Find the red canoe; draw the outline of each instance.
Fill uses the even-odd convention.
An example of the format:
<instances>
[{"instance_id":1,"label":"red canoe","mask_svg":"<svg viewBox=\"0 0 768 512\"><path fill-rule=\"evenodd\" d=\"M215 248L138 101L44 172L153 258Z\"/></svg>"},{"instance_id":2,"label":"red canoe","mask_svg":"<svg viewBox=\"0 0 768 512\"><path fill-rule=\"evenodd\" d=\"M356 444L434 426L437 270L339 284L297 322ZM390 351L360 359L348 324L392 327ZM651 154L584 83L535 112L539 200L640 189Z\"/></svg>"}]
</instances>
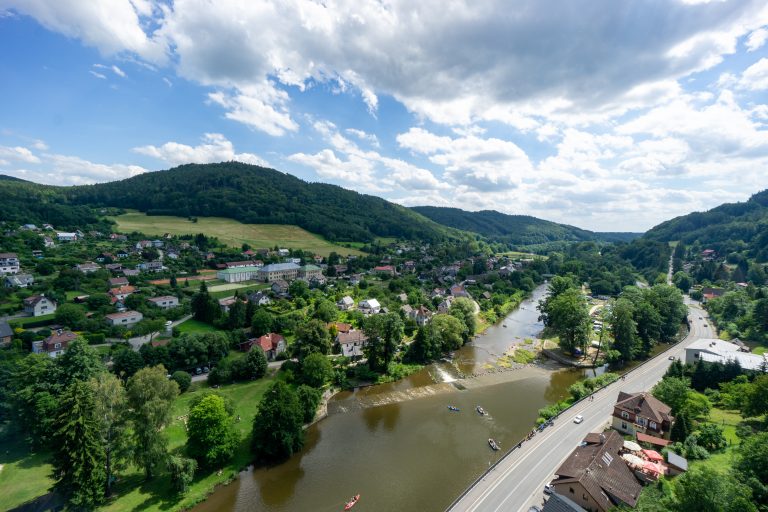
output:
<instances>
[{"instance_id":1,"label":"red canoe","mask_svg":"<svg viewBox=\"0 0 768 512\"><path fill-rule=\"evenodd\" d=\"M352 508L359 501L360 497L359 493L358 495L353 496L350 501L345 504L344 510L346 511Z\"/></svg>"}]
</instances>

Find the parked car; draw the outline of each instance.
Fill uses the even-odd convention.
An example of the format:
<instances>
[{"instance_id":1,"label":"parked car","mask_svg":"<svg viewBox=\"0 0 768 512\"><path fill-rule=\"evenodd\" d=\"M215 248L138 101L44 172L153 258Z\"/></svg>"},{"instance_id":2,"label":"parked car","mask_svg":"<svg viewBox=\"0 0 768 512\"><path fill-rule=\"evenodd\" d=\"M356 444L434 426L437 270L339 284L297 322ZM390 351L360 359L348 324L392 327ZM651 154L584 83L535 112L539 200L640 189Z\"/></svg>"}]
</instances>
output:
<instances>
[{"instance_id":1,"label":"parked car","mask_svg":"<svg viewBox=\"0 0 768 512\"><path fill-rule=\"evenodd\" d=\"M555 490L554 486L549 483L545 485L543 490L544 494L549 495L551 495Z\"/></svg>"},{"instance_id":2,"label":"parked car","mask_svg":"<svg viewBox=\"0 0 768 512\"><path fill-rule=\"evenodd\" d=\"M204 366L202 369L202 372L205 373L209 373L209 371L210 371L208 366Z\"/></svg>"},{"instance_id":3,"label":"parked car","mask_svg":"<svg viewBox=\"0 0 768 512\"><path fill-rule=\"evenodd\" d=\"M196 368L195 370L195 374L197 375L201 375L202 373L202 369L200 368Z\"/></svg>"},{"instance_id":4,"label":"parked car","mask_svg":"<svg viewBox=\"0 0 768 512\"><path fill-rule=\"evenodd\" d=\"M578 424L582 423L584 419L582 415L578 415L574 417L573 422L577 424Z\"/></svg>"}]
</instances>

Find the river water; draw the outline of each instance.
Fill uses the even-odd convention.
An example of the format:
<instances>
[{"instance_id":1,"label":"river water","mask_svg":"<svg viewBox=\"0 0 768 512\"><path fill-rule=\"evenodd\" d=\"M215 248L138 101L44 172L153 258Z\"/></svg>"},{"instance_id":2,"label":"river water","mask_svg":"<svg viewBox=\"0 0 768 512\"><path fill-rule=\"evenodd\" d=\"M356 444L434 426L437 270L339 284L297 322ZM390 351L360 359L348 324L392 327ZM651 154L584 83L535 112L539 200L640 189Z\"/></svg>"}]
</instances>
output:
<instances>
[{"instance_id":1,"label":"river water","mask_svg":"<svg viewBox=\"0 0 768 512\"><path fill-rule=\"evenodd\" d=\"M553 366L530 366L495 372L491 365L513 344L536 336L542 329L535 306L546 291L546 286L541 286L501 323L455 353L453 359L436 363L402 381L338 394L329 402L329 416L307 429L305 449L276 467L250 469L242 473L237 481L220 488L194 510L198 512L303 511L342 511L345 501L355 494L362 495L354 512L417 510L421 512L441 511L508 448L517 443L533 427L538 409L565 397L568 387L583 376L583 371L566 370ZM492 452L488 445L488 438L493 438L501 445L502 451ZM474 410L479 404L489 413L482 417ZM460 412L449 411L447 405L458 407Z\"/></svg>"}]
</instances>

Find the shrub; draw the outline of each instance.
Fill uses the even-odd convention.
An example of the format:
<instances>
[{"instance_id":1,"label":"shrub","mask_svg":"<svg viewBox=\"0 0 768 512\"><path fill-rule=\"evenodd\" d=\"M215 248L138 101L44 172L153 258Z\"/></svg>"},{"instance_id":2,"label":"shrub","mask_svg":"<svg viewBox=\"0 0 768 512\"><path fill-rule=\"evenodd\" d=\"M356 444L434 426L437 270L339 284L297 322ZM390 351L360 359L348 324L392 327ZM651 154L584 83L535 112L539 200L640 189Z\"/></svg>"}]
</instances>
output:
<instances>
[{"instance_id":1,"label":"shrub","mask_svg":"<svg viewBox=\"0 0 768 512\"><path fill-rule=\"evenodd\" d=\"M173 373L171 378L178 384L181 394L188 390L191 384L191 375L184 371L177 371Z\"/></svg>"}]
</instances>

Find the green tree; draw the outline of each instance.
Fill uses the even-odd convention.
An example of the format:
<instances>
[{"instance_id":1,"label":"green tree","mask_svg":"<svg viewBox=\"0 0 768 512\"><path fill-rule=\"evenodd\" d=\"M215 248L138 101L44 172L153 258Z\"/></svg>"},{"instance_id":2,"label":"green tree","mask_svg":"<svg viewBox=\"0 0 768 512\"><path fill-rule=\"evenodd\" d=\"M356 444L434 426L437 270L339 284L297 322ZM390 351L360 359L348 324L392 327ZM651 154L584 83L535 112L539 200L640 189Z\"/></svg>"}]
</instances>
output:
<instances>
[{"instance_id":1,"label":"green tree","mask_svg":"<svg viewBox=\"0 0 768 512\"><path fill-rule=\"evenodd\" d=\"M131 349L125 349L117 352L113 357L113 362L112 371L124 381L126 381L145 365L144 359L139 353L134 351Z\"/></svg>"},{"instance_id":2,"label":"green tree","mask_svg":"<svg viewBox=\"0 0 768 512\"><path fill-rule=\"evenodd\" d=\"M174 489L177 493L182 494L186 493L194 478L194 475L197 469L197 461L193 459L173 455L168 458L167 463L171 478L171 482Z\"/></svg>"},{"instance_id":3,"label":"green tree","mask_svg":"<svg viewBox=\"0 0 768 512\"><path fill-rule=\"evenodd\" d=\"M296 389L297 396L303 412L303 419L304 423L309 423L314 419L318 406L322 397L321 391L311 386L303 384Z\"/></svg>"},{"instance_id":4,"label":"green tree","mask_svg":"<svg viewBox=\"0 0 768 512\"><path fill-rule=\"evenodd\" d=\"M644 355L648 355L651 351L655 343L660 339L662 319L658 311L654 308L652 304L643 298L637 303L635 303L634 314L634 318L636 322L638 336L641 341L641 350Z\"/></svg>"},{"instance_id":5,"label":"green tree","mask_svg":"<svg viewBox=\"0 0 768 512\"><path fill-rule=\"evenodd\" d=\"M274 326L274 320L272 314L263 308L257 308L251 319L252 334L255 336L261 336L273 331Z\"/></svg>"},{"instance_id":6,"label":"green tree","mask_svg":"<svg viewBox=\"0 0 768 512\"><path fill-rule=\"evenodd\" d=\"M324 355L318 352L314 352L304 358L301 364L301 378L303 382L315 388L320 388L333 377L333 369L330 360Z\"/></svg>"},{"instance_id":7,"label":"green tree","mask_svg":"<svg viewBox=\"0 0 768 512\"><path fill-rule=\"evenodd\" d=\"M690 391L683 406L683 409L687 410L692 418L697 419L706 419L709 415L711 408L711 403L707 396L701 393Z\"/></svg>"},{"instance_id":8,"label":"green tree","mask_svg":"<svg viewBox=\"0 0 768 512\"><path fill-rule=\"evenodd\" d=\"M751 501L751 492L750 488L740 483L730 474L718 471L708 466L701 466L693 468L677 479L676 486L674 512L755 512L757 509Z\"/></svg>"},{"instance_id":9,"label":"green tree","mask_svg":"<svg viewBox=\"0 0 768 512\"><path fill-rule=\"evenodd\" d=\"M81 306L76 304L66 303L57 307L54 317L56 323L63 325L72 329L80 329L84 326L86 319L86 310Z\"/></svg>"},{"instance_id":10,"label":"green tree","mask_svg":"<svg viewBox=\"0 0 768 512\"><path fill-rule=\"evenodd\" d=\"M764 506L768 503L768 432L761 432L749 436L743 440L736 450L736 455L734 466L742 480L746 482L753 490L758 501Z\"/></svg>"},{"instance_id":11,"label":"green tree","mask_svg":"<svg viewBox=\"0 0 768 512\"><path fill-rule=\"evenodd\" d=\"M289 286L288 292L292 298L299 298L306 299L309 295L309 286L305 281L297 279L292 282Z\"/></svg>"},{"instance_id":12,"label":"green tree","mask_svg":"<svg viewBox=\"0 0 768 512\"><path fill-rule=\"evenodd\" d=\"M754 380L746 398L744 413L749 416L758 416L768 413L768 375L761 375Z\"/></svg>"},{"instance_id":13,"label":"green tree","mask_svg":"<svg viewBox=\"0 0 768 512\"><path fill-rule=\"evenodd\" d=\"M94 415L98 423L100 440L105 456L105 472L104 493L106 497L110 496L113 477L115 472L125 468L131 452L127 430L129 414L126 391L121 380L109 373L100 373L90 381L94 397Z\"/></svg>"},{"instance_id":14,"label":"green tree","mask_svg":"<svg viewBox=\"0 0 768 512\"><path fill-rule=\"evenodd\" d=\"M310 354L316 352L326 355L330 353L332 345L330 335L323 322L317 319L311 319L299 325L296 329L296 341L294 345L294 353L300 362Z\"/></svg>"},{"instance_id":15,"label":"green tree","mask_svg":"<svg viewBox=\"0 0 768 512\"><path fill-rule=\"evenodd\" d=\"M268 365L266 356L260 347L255 347L246 355L243 378L248 379L259 379L265 376L267 371Z\"/></svg>"},{"instance_id":16,"label":"green tree","mask_svg":"<svg viewBox=\"0 0 768 512\"><path fill-rule=\"evenodd\" d=\"M186 392L189 388L191 384L191 375L187 372L180 370L174 372L171 377L172 380L176 382L179 388L180 393Z\"/></svg>"},{"instance_id":17,"label":"green tree","mask_svg":"<svg viewBox=\"0 0 768 512\"><path fill-rule=\"evenodd\" d=\"M652 287L649 294L650 300L654 307L659 313L661 320L660 331L662 340L672 340L677 334L680 328L681 323L686 316L687 310L680 292L677 288L663 284L657 284Z\"/></svg>"},{"instance_id":18,"label":"green tree","mask_svg":"<svg viewBox=\"0 0 768 512\"><path fill-rule=\"evenodd\" d=\"M702 446L710 452L719 450L724 448L727 444L722 428L720 426L710 423L706 423L699 426L696 433L697 437L697 444Z\"/></svg>"},{"instance_id":19,"label":"green tree","mask_svg":"<svg viewBox=\"0 0 768 512\"><path fill-rule=\"evenodd\" d=\"M85 339L77 336L69 345L63 355L57 359L63 386L67 388L72 381L88 381L99 373L105 372L106 368L102 362L100 357L94 348L90 347Z\"/></svg>"},{"instance_id":20,"label":"green tree","mask_svg":"<svg viewBox=\"0 0 768 512\"><path fill-rule=\"evenodd\" d=\"M425 326L430 334L437 342L439 353L434 355L434 358L445 352L455 350L461 347L464 341L464 337L466 332L466 328L462 320L458 317L453 315L438 314L433 316L432 320Z\"/></svg>"},{"instance_id":21,"label":"green tree","mask_svg":"<svg viewBox=\"0 0 768 512\"><path fill-rule=\"evenodd\" d=\"M672 441L681 442L685 441L691 434L693 432L692 421L688 412L684 408L676 416L671 430L670 435Z\"/></svg>"},{"instance_id":22,"label":"green tree","mask_svg":"<svg viewBox=\"0 0 768 512\"><path fill-rule=\"evenodd\" d=\"M453 301L449 310L449 314L459 319L464 324L465 328L463 335L464 342L469 341L474 335L476 331L475 305L473 301L467 298L461 297Z\"/></svg>"},{"instance_id":23,"label":"green tree","mask_svg":"<svg viewBox=\"0 0 768 512\"><path fill-rule=\"evenodd\" d=\"M637 324L633 317L634 309L632 304L628 299L620 298L614 304L611 313L610 321L611 323L611 333L614 339L613 348L621 353L623 361L630 361L634 359L639 350L637 332Z\"/></svg>"},{"instance_id":24,"label":"green tree","mask_svg":"<svg viewBox=\"0 0 768 512\"><path fill-rule=\"evenodd\" d=\"M693 283L691 278L686 272L682 271L677 271L673 276L672 281L677 288L683 293L687 293L691 287Z\"/></svg>"},{"instance_id":25,"label":"green tree","mask_svg":"<svg viewBox=\"0 0 768 512\"><path fill-rule=\"evenodd\" d=\"M203 322L212 323L221 316L221 310L217 300L210 296L205 281L202 281L198 292L193 296L191 306L193 315L195 319Z\"/></svg>"},{"instance_id":26,"label":"green tree","mask_svg":"<svg viewBox=\"0 0 768 512\"><path fill-rule=\"evenodd\" d=\"M246 318L245 314L246 306L244 302L238 299L237 299L230 307L227 319L227 327L232 330L242 327L246 325Z\"/></svg>"},{"instance_id":27,"label":"green tree","mask_svg":"<svg viewBox=\"0 0 768 512\"><path fill-rule=\"evenodd\" d=\"M154 367L141 369L134 376L129 379L127 387L128 399L132 413L134 437L134 462L143 469L147 479L151 479L159 466L167 460L167 445L168 441L163 431L170 419L170 413L173 401L178 394L178 385L174 381L167 378L167 373L164 367L160 365Z\"/></svg>"},{"instance_id":28,"label":"green tree","mask_svg":"<svg viewBox=\"0 0 768 512\"><path fill-rule=\"evenodd\" d=\"M59 401L59 396L62 392L59 375L59 367L56 362L46 354L29 354L5 369L10 373L5 390L8 396L10 412L21 432L25 433L33 446L42 447L48 445L54 428L53 426Z\"/></svg>"},{"instance_id":29,"label":"green tree","mask_svg":"<svg viewBox=\"0 0 768 512\"><path fill-rule=\"evenodd\" d=\"M194 407L190 409L187 427L188 431L187 452L203 466L215 467L227 462L232 456L238 441L238 437L234 429L233 420L226 410L224 401L220 396L210 395L204 398Z\"/></svg>"},{"instance_id":30,"label":"green tree","mask_svg":"<svg viewBox=\"0 0 768 512\"><path fill-rule=\"evenodd\" d=\"M653 387L652 392L653 396L667 405L672 409L672 414L675 415L682 409L688 399L690 393L691 393L689 380L685 378L665 377Z\"/></svg>"},{"instance_id":31,"label":"green tree","mask_svg":"<svg viewBox=\"0 0 768 512\"><path fill-rule=\"evenodd\" d=\"M335 304L328 300L322 300L316 303L314 317L324 322L330 322L335 321L338 316L338 310Z\"/></svg>"},{"instance_id":32,"label":"green tree","mask_svg":"<svg viewBox=\"0 0 768 512\"><path fill-rule=\"evenodd\" d=\"M281 381L276 381L267 391L259 405L258 410L254 418L252 434L252 450L257 461L264 462L275 462L286 459L303 446L304 439L303 422L303 411L296 394L287 384Z\"/></svg>"},{"instance_id":33,"label":"green tree","mask_svg":"<svg viewBox=\"0 0 768 512\"><path fill-rule=\"evenodd\" d=\"M54 487L65 496L69 505L74 509L90 510L94 508L103 501L105 480L105 456L100 437L99 425L95 415L95 402L92 388L87 382L74 380L61 396L53 439L53 458L54 476L57 481Z\"/></svg>"},{"instance_id":34,"label":"green tree","mask_svg":"<svg viewBox=\"0 0 768 512\"><path fill-rule=\"evenodd\" d=\"M573 352L577 349L585 350L589 339L591 323L586 301L579 290L571 288L564 291L548 304L545 323L560 337L560 347L569 352Z\"/></svg>"},{"instance_id":35,"label":"green tree","mask_svg":"<svg viewBox=\"0 0 768 512\"><path fill-rule=\"evenodd\" d=\"M375 371L386 371L387 367L394 357L403 335L403 324L398 314L394 313L374 315L367 318L364 322L363 330L368 340L368 342L364 349L368 362L369 367Z\"/></svg>"}]
</instances>

